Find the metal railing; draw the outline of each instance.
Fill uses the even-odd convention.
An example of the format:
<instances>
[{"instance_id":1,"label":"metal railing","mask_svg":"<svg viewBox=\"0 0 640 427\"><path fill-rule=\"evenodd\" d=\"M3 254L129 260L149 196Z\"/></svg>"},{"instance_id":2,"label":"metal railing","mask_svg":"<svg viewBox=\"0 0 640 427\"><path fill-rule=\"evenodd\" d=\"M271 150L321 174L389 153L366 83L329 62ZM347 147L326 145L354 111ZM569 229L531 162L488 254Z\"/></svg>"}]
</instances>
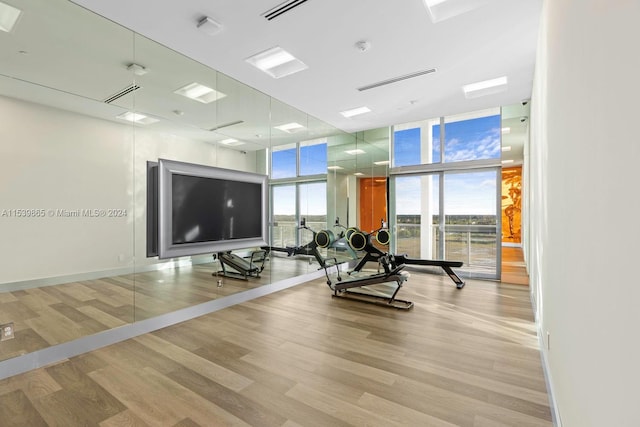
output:
<instances>
[{"instance_id":1,"label":"metal railing","mask_svg":"<svg viewBox=\"0 0 640 427\"><path fill-rule=\"evenodd\" d=\"M295 246L296 244L296 235L298 231L298 224L293 221L277 221L277 226L272 226L272 234L271 236L272 246L280 247ZM306 225L316 232L327 228L327 222L310 222L308 221ZM300 245L308 242L304 239L312 239L312 232L307 230L302 230L302 233Z\"/></svg>"},{"instance_id":2,"label":"metal railing","mask_svg":"<svg viewBox=\"0 0 640 427\"><path fill-rule=\"evenodd\" d=\"M434 254L431 258L442 259L459 260L465 262L465 267L484 270L495 269L497 257L496 236L496 225L445 225L445 254L441 254L439 250L442 232L438 224L431 226L433 231L431 246ZM396 229L396 253L406 253L414 257L421 257L421 224L397 224Z\"/></svg>"}]
</instances>

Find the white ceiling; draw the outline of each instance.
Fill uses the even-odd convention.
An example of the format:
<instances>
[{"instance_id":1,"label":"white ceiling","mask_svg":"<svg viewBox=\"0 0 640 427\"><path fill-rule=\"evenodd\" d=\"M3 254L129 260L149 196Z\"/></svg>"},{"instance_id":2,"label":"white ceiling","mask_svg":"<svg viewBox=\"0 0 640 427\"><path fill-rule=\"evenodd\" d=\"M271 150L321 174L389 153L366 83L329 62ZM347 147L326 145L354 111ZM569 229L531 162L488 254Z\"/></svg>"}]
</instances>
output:
<instances>
[{"instance_id":1,"label":"white ceiling","mask_svg":"<svg viewBox=\"0 0 640 427\"><path fill-rule=\"evenodd\" d=\"M532 84L541 0L449 0L452 4L477 5L476 9L433 24L422 0L308 0L278 18L268 21L262 14L282 2L278 0L192 0L170 1L144 0L72 0L91 10L336 127L349 132L517 103L530 97ZM275 46L280 46L308 65L307 70L275 80L244 61L247 57ZM464 97L461 85L507 75L508 91L470 100ZM366 91L357 91L358 87L434 67L437 72ZM197 22L207 15L223 25L222 31L212 37L197 29ZM339 111L367 105L373 112L347 119L341 116ZM372 47L363 53L354 46L360 40L367 40Z\"/></svg>"},{"instance_id":2,"label":"white ceiling","mask_svg":"<svg viewBox=\"0 0 640 427\"><path fill-rule=\"evenodd\" d=\"M520 104L530 96L541 0L447 0L452 3L477 4L479 8L433 25L422 0L383 1L379 0L310 0L269 22L261 15L280 1L185 0L175 1L73 0L2 0L24 11L13 33L0 33L0 94L113 121L117 115L131 109L161 119L149 128L213 144L231 136L245 143L232 149L248 151L336 134L334 126L347 132L373 129L357 138L345 135L337 138L334 144L387 144L387 135L378 135L374 129L430 118L503 106L503 126L512 128L510 134L503 135L503 144L515 147L502 158L521 162L528 107ZM308 64L309 69L276 80L245 62L245 58L278 44ZM508 91L470 100L464 98L461 85L505 75L509 78ZM174 90L196 80L229 95L211 104L201 104L174 94ZM102 101L131 84L133 76L126 66L134 61L146 67L150 73L134 78L142 89L108 104ZM366 91L357 91L360 86L434 67L437 72ZM371 167L373 161L389 157L385 149L371 149L374 158L332 159L338 164ZM197 29L197 22L206 14L223 24L223 30L213 37ZM301 133L287 134L272 127L294 121L307 126ZM338 112L364 105L374 111L347 120ZM358 40L367 40L372 47L363 53L354 46ZM229 123L239 123L216 131L210 130Z\"/></svg>"}]
</instances>

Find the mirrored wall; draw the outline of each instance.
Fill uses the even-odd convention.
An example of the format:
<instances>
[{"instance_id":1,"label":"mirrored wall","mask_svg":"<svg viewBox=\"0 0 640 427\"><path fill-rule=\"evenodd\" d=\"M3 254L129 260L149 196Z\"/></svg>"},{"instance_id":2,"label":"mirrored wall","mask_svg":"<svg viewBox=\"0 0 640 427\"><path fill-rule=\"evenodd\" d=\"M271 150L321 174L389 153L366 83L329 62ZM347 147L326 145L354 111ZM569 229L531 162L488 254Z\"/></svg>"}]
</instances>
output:
<instances>
[{"instance_id":1,"label":"mirrored wall","mask_svg":"<svg viewBox=\"0 0 640 427\"><path fill-rule=\"evenodd\" d=\"M0 255L4 262L0 278L0 324L14 324L15 338L0 343L0 361L254 288L272 285L319 269L310 255L274 251L270 248L304 245L308 230L300 228L300 217L309 217L309 230L323 229L346 204L328 185L327 163L316 165L316 148L324 146L324 159L334 141L351 141L353 137L237 81L65 0L6 1L22 11L15 27L9 32L0 31L0 109L3 119L0 149L4 162L0 182ZM235 255L258 265L260 270L245 278L225 274L238 271L223 268L219 254L208 253L186 257L163 259L149 255L149 164L164 159L267 175L271 173L272 155L294 146L299 171L286 182L275 180L269 194L285 193L270 205L296 206L292 216L279 221L280 212L269 209L269 245L234 251ZM288 185L296 189L292 197L286 193ZM288 238L280 234L287 227Z\"/></svg>"}]
</instances>

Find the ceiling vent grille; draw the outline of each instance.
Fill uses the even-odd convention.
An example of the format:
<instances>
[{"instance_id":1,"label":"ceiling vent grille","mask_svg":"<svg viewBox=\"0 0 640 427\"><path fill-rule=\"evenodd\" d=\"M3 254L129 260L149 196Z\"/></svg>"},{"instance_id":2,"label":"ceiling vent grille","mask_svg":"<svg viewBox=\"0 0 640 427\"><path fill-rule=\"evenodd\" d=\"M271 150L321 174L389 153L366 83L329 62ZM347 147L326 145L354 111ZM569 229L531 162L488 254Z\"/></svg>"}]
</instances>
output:
<instances>
[{"instance_id":1,"label":"ceiling vent grille","mask_svg":"<svg viewBox=\"0 0 640 427\"><path fill-rule=\"evenodd\" d=\"M261 14L263 16L270 21L295 8L306 2L308 0L290 0L282 3L272 8Z\"/></svg>"},{"instance_id":2,"label":"ceiling vent grille","mask_svg":"<svg viewBox=\"0 0 640 427\"><path fill-rule=\"evenodd\" d=\"M375 83L357 88L359 92L360 91L364 91L375 88L394 83L420 76L436 72L435 68L419 71L405 75L396 77Z\"/></svg>"},{"instance_id":3,"label":"ceiling vent grille","mask_svg":"<svg viewBox=\"0 0 640 427\"><path fill-rule=\"evenodd\" d=\"M215 131L219 129L228 127L243 123L245 122L243 120L240 120L236 121L227 123L208 129L210 131Z\"/></svg>"},{"instance_id":4,"label":"ceiling vent grille","mask_svg":"<svg viewBox=\"0 0 640 427\"><path fill-rule=\"evenodd\" d=\"M140 89L140 86L133 84L129 86L128 86L115 94L104 100L105 103L111 103L116 100L122 97L139 89Z\"/></svg>"}]
</instances>

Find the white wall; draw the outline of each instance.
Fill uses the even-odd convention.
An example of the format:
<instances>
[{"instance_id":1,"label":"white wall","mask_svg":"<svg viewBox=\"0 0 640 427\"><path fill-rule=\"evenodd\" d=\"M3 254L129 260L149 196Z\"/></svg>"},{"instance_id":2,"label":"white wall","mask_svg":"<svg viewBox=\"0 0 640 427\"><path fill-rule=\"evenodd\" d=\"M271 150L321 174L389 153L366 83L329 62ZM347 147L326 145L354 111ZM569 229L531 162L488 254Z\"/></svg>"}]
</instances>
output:
<instances>
[{"instance_id":1,"label":"white wall","mask_svg":"<svg viewBox=\"0 0 640 427\"><path fill-rule=\"evenodd\" d=\"M164 158L249 171L256 170L256 153L244 154L202 142L186 140L139 127L114 123L0 96L0 114L3 123L0 129L0 235L1 283L8 283L145 266L158 260L145 258L146 226L146 161ZM49 212L58 209L126 209L127 217L59 217ZM45 217L28 218L11 216L11 209L45 209Z\"/></svg>"},{"instance_id":2,"label":"white wall","mask_svg":"<svg viewBox=\"0 0 640 427\"><path fill-rule=\"evenodd\" d=\"M545 351L552 387L562 424L566 426L640 426L640 411L637 386L640 382L640 291L634 266L639 259L640 223L640 145L635 128L638 119L640 91L637 79L640 74L640 3L636 0L550 0L545 2L532 104L531 140L527 157L529 196L528 262L539 324L544 336L550 334L549 350Z\"/></svg>"}]
</instances>

